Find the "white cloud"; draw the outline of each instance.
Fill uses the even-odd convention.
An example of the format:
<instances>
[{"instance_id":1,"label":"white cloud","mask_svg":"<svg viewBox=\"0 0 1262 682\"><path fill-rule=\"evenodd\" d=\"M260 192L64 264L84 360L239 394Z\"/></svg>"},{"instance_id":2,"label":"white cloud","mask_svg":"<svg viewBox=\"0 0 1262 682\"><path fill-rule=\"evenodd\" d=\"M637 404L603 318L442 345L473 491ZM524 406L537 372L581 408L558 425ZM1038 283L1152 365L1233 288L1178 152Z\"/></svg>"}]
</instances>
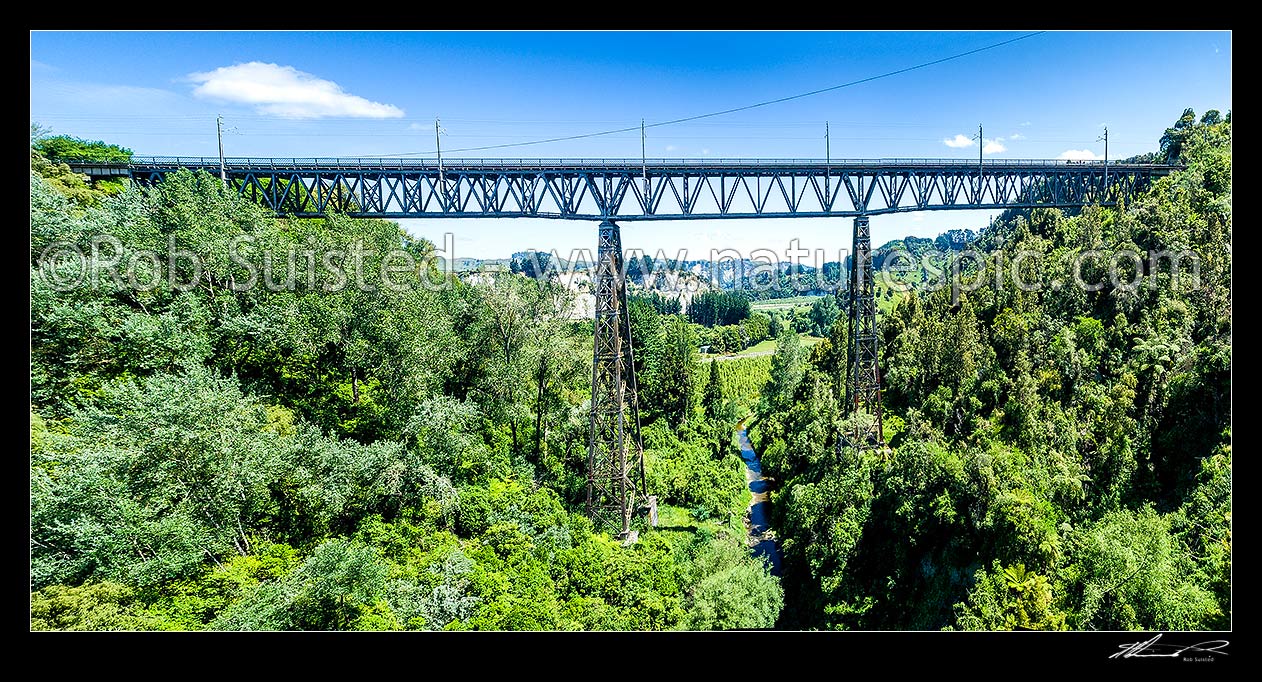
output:
<instances>
[{"instance_id":1,"label":"white cloud","mask_svg":"<svg viewBox=\"0 0 1262 682\"><path fill-rule=\"evenodd\" d=\"M1057 158L1064 160L1101 160L1104 156L1099 156L1090 150L1074 150L1070 149L1061 153Z\"/></svg>"},{"instance_id":2,"label":"white cloud","mask_svg":"<svg viewBox=\"0 0 1262 682\"><path fill-rule=\"evenodd\" d=\"M973 139L961 134L957 134L952 138L947 138L942 141L946 146L954 148L962 148L972 146L973 142Z\"/></svg>"},{"instance_id":3,"label":"white cloud","mask_svg":"<svg viewBox=\"0 0 1262 682\"><path fill-rule=\"evenodd\" d=\"M1008 139L1013 141L1018 140L1025 139L1025 136L1017 132L1010 135Z\"/></svg>"},{"instance_id":4,"label":"white cloud","mask_svg":"<svg viewBox=\"0 0 1262 682\"><path fill-rule=\"evenodd\" d=\"M408 125L408 130L420 131L423 130L433 130L431 125L414 122Z\"/></svg>"},{"instance_id":5,"label":"white cloud","mask_svg":"<svg viewBox=\"0 0 1262 682\"><path fill-rule=\"evenodd\" d=\"M32 58L30 61L30 71L39 71L46 72L59 71L59 68Z\"/></svg>"},{"instance_id":6,"label":"white cloud","mask_svg":"<svg viewBox=\"0 0 1262 682\"><path fill-rule=\"evenodd\" d=\"M1027 127L1031 125L1031 121L1026 121L1019 124L1019 127Z\"/></svg>"},{"instance_id":7,"label":"white cloud","mask_svg":"<svg viewBox=\"0 0 1262 682\"><path fill-rule=\"evenodd\" d=\"M988 139L984 141L985 143L982 150L984 154L992 154L1001 153L1007 151L1007 147L1001 144L1004 138L1001 137L993 139Z\"/></svg>"},{"instance_id":8,"label":"white cloud","mask_svg":"<svg viewBox=\"0 0 1262 682\"><path fill-rule=\"evenodd\" d=\"M404 115L403 110L395 106L372 101L346 92L338 84L288 66L259 62L247 62L219 68L209 72L189 74L188 80L197 84L193 91L194 96L254 106L259 113L292 118L350 117L365 118L398 118Z\"/></svg>"},{"instance_id":9,"label":"white cloud","mask_svg":"<svg viewBox=\"0 0 1262 682\"><path fill-rule=\"evenodd\" d=\"M700 153L704 156L708 156L711 152L711 150L707 148L703 148Z\"/></svg>"},{"instance_id":10,"label":"white cloud","mask_svg":"<svg viewBox=\"0 0 1262 682\"><path fill-rule=\"evenodd\" d=\"M666 145L664 149L667 152L675 151L678 148L674 145Z\"/></svg>"}]
</instances>

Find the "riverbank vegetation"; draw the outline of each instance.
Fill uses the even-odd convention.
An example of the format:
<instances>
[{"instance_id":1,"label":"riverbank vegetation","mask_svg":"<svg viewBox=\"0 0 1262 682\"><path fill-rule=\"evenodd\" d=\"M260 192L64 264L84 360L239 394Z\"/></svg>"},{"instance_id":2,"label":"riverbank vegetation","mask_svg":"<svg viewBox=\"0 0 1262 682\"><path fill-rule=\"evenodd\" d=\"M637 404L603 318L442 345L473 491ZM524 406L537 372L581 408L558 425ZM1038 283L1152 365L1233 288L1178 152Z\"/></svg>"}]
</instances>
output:
<instances>
[{"instance_id":1,"label":"riverbank vegetation","mask_svg":"<svg viewBox=\"0 0 1262 682\"><path fill-rule=\"evenodd\" d=\"M949 288L907 296L879 321L888 450L856 452L837 441L850 427L844 408L846 325L834 325L830 340L807 352L790 337L778 347L752 436L768 474L779 481L772 510L784 557L787 604L782 625L792 628L895 629L1229 629L1231 622L1231 119L1210 111L1198 121L1189 110L1162 140L1161 156L1187 165L1118 208L1087 207L1071 216L1057 210L1009 211L975 241L993 273L1000 251L1034 253L1024 279L1048 284L1037 291L1022 291L1007 269L1002 287L982 286L953 300ZM1110 281L1102 264L1087 259L1083 279L1104 285L1092 292L1072 285L1072 264L1083 252L1185 252L1193 256L1181 262L1166 258Z\"/></svg>"},{"instance_id":2,"label":"riverbank vegetation","mask_svg":"<svg viewBox=\"0 0 1262 682\"><path fill-rule=\"evenodd\" d=\"M672 523L654 530L638 517L639 541L626 546L594 528L584 515L592 323L568 318L570 292L554 282L510 274L474 286L453 278L442 287L422 286L421 278L441 281L436 270L389 271L386 253L401 248L421 260L434 248L388 222L331 216L318 220L274 219L206 174L178 173L153 188L95 186L56 163L34 143L31 180L31 621L33 629L498 629L691 629L772 627L781 609L782 588L746 545L742 517L747 497L739 455L733 442L734 409L698 361L696 337L682 316L642 310L635 326L648 477ZM294 273L286 263L294 251L345 252L346 287L322 268ZM112 275L85 276L74 250L91 257L93 247ZM356 258L364 281L395 286L354 287Z\"/></svg>"}]
</instances>

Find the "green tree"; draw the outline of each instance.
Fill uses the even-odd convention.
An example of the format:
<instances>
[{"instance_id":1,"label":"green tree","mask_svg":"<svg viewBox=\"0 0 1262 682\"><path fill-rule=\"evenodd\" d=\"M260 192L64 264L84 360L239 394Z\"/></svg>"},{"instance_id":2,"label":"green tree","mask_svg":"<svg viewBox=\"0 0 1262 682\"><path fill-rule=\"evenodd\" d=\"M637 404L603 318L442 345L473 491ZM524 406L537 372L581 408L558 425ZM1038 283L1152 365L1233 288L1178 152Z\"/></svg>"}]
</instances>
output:
<instances>
[{"instance_id":1,"label":"green tree","mask_svg":"<svg viewBox=\"0 0 1262 682\"><path fill-rule=\"evenodd\" d=\"M695 549L686 579L689 585L685 607L687 611L686 627L693 630L770 629L775 625L783 605L783 590L761 559L752 557L739 544L718 540L703 543Z\"/></svg>"},{"instance_id":2,"label":"green tree","mask_svg":"<svg viewBox=\"0 0 1262 682\"><path fill-rule=\"evenodd\" d=\"M1065 630L1065 614L1055 609L1051 584L1045 576L1027 571L1023 563L1002 568L996 561L990 570L979 570L967 604L957 604L959 627L969 630L1007 630L1020 629L1043 630Z\"/></svg>"},{"instance_id":3,"label":"green tree","mask_svg":"<svg viewBox=\"0 0 1262 682\"><path fill-rule=\"evenodd\" d=\"M696 387L695 375L698 362L697 337L686 320L678 316L668 316L663 319L663 341L657 365L653 372L654 382L658 387L661 412L676 429L688 421L692 409Z\"/></svg>"},{"instance_id":4,"label":"green tree","mask_svg":"<svg viewBox=\"0 0 1262 682\"><path fill-rule=\"evenodd\" d=\"M1187 107L1174 126L1166 129L1160 140L1160 152L1166 163L1178 163L1181 157L1184 146L1192 132L1196 119L1193 109Z\"/></svg>"},{"instance_id":5,"label":"green tree","mask_svg":"<svg viewBox=\"0 0 1262 682\"><path fill-rule=\"evenodd\" d=\"M81 160L111 163L129 163L133 154L131 150L120 146L99 141L91 141L67 135L59 135L53 136L43 135L33 140L33 148L40 154L51 161L58 162ZM34 138L36 132L33 127L32 134Z\"/></svg>"},{"instance_id":6,"label":"green tree","mask_svg":"<svg viewBox=\"0 0 1262 682\"><path fill-rule=\"evenodd\" d=\"M709 364L709 376L703 394L702 402L707 418L712 420L718 418L722 411L725 392L719 368L719 363L712 360Z\"/></svg>"},{"instance_id":7,"label":"green tree","mask_svg":"<svg viewBox=\"0 0 1262 682\"><path fill-rule=\"evenodd\" d=\"M398 629L398 621L384 600L388 568L373 548L334 538L319 545L304 563L279 581L264 583L231 607L212 624L213 629L232 630L314 629L325 630L368 629Z\"/></svg>"},{"instance_id":8,"label":"green tree","mask_svg":"<svg viewBox=\"0 0 1262 682\"><path fill-rule=\"evenodd\" d=\"M1071 564L1066 573L1067 581L1074 586L1069 598L1074 607L1070 622L1078 629L1133 629L1148 628L1168 630L1203 629L1222 614L1215 598L1199 579L1193 557L1171 532L1170 519L1159 515L1149 507L1139 511L1119 510L1106 515L1097 523L1083 529L1075 536Z\"/></svg>"},{"instance_id":9,"label":"green tree","mask_svg":"<svg viewBox=\"0 0 1262 682\"><path fill-rule=\"evenodd\" d=\"M810 322L812 327L811 331L812 335L823 337L828 335L831 328L839 315L839 310L835 296L826 295L816 299L809 311L807 318Z\"/></svg>"},{"instance_id":10,"label":"green tree","mask_svg":"<svg viewBox=\"0 0 1262 682\"><path fill-rule=\"evenodd\" d=\"M31 629L36 631L49 630L148 630L163 629L163 620L145 611L142 604L136 599L134 590L120 584L109 582L98 582L74 587L51 585L31 594Z\"/></svg>"},{"instance_id":11,"label":"green tree","mask_svg":"<svg viewBox=\"0 0 1262 682\"><path fill-rule=\"evenodd\" d=\"M804 370L804 352L800 339L797 334L790 330L784 330L777 339L777 347L772 359L771 380L765 390L764 395L772 409L777 410L787 408L802 378Z\"/></svg>"}]
</instances>

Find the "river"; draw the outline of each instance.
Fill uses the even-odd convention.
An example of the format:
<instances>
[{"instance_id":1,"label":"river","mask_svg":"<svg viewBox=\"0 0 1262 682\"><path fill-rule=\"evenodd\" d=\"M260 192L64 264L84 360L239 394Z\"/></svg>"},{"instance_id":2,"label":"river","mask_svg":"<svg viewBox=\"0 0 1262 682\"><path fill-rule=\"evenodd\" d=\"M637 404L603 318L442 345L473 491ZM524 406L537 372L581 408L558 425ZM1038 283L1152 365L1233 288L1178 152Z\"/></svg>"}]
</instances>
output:
<instances>
[{"instance_id":1,"label":"river","mask_svg":"<svg viewBox=\"0 0 1262 682\"><path fill-rule=\"evenodd\" d=\"M746 479L752 495L748 522L750 542L756 555L762 556L769 565L773 576L781 576L781 557L774 533L770 528L770 502L768 492L768 481L763 477L759 457L749 440L743 421L738 428L737 434L742 458L746 466Z\"/></svg>"}]
</instances>

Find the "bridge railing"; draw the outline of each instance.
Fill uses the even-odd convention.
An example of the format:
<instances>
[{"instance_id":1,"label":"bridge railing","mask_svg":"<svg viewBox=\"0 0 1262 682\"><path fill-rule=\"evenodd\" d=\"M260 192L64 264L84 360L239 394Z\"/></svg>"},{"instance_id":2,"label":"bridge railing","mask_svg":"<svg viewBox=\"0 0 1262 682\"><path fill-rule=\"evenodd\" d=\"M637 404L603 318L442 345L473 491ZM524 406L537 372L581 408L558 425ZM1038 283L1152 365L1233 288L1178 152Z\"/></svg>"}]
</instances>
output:
<instances>
[{"instance_id":1,"label":"bridge railing","mask_svg":"<svg viewBox=\"0 0 1262 682\"><path fill-rule=\"evenodd\" d=\"M461 169L474 168L572 168L579 169L624 168L645 166L654 168L707 167L765 168L782 167L929 167L988 168L1105 166L1104 160L990 159L980 162L968 159L891 158L851 159L788 158L784 159L734 158L669 158L642 159L613 158L451 158L442 161L443 168ZM226 157L223 163L228 169L355 169L403 170L421 168L433 169L439 166L437 159L370 157ZM218 157L146 156L133 158L130 167L171 167L218 168L220 164ZM1160 164L1126 164L1114 161L1106 164L1111 167L1170 167ZM106 165L86 160L68 162L74 165Z\"/></svg>"}]
</instances>

